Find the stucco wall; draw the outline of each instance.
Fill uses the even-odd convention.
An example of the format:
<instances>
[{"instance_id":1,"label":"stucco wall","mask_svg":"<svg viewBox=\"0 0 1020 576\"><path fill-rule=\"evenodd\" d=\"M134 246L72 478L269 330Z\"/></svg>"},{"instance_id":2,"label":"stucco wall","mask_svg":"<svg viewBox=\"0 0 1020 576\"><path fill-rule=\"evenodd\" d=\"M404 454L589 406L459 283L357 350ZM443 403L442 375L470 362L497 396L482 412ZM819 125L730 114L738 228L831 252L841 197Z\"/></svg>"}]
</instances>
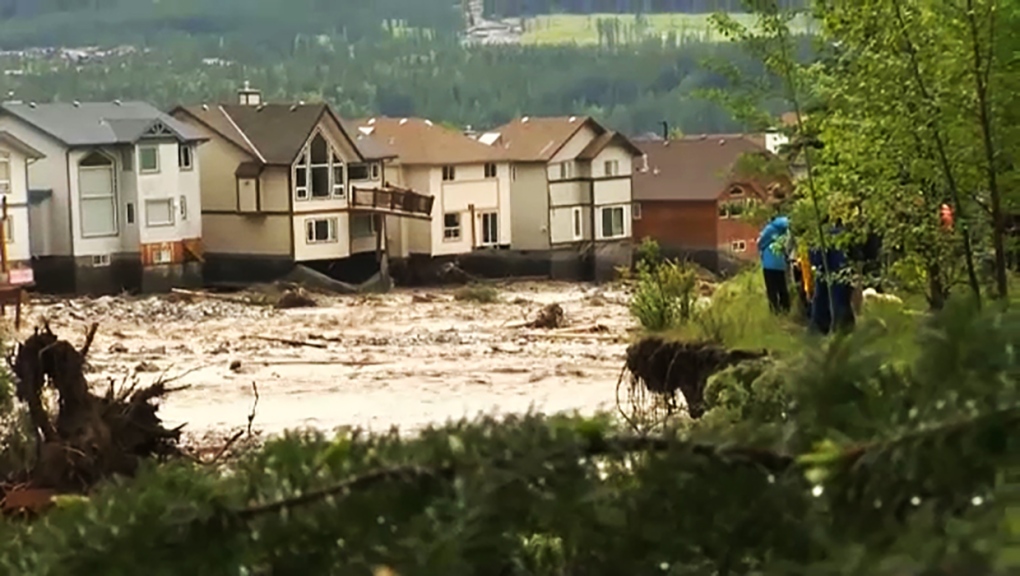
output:
<instances>
[{"instance_id":1,"label":"stucco wall","mask_svg":"<svg viewBox=\"0 0 1020 576\"><path fill-rule=\"evenodd\" d=\"M291 255L291 217L287 215L257 215L206 213L203 217L203 243L207 253L241 254Z\"/></svg>"},{"instance_id":2,"label":"stucco wall","mask_svg":"<svg viewBox=\"0 0 1020 576\"><path fill-rule=\"evenodd\" d=\"M543 250L549 248L549 192L546 171L546 165L538 163L519 163L514 166L513 171L515 175L510 184L510 212L512 235L511 245L514 249L525 250Z\"/></svg>"}]
</instances>

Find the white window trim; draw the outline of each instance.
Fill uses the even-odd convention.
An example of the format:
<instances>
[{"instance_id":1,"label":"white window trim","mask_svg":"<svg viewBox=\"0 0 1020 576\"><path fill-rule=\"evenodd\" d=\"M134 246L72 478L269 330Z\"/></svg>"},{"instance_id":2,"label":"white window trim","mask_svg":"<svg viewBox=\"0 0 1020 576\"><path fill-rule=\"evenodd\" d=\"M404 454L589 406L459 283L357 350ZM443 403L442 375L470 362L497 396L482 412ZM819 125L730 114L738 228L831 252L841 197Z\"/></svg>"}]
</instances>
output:
<instances>
[{"instance_id":1,"label":"white window trim","mask_svg":"<svg viewBox=\"0 0 1020 576\"><path fill-rule=\"evenodd\" d=\"M194 167L194 149L188 144L180 143L178 146L178 161L179 169L183 171L191 171ZM188 162L186 164L181 161L186 155Z\"/></svg>"},{"instance_id":2,"label":"white window trim","mask_svg":"<svg viewBox=\"0 0 1020 576\"><path fill-rule=\"evenodd\" d=\"M500 244L499 239L499 215L497 211L481 212L479 216L481 227L481 237L479 241L479 246L496 246ZM495 233L493 238L488 242L485 240L486 232L486 218L491 218L491 220L494 224Z\"/></svg>"},{"instance_id":3,"label":"white window trim","mask_svg":"<svg viewBox=\"0 0 1020 576\"><path fill-rule=\"evenodd\" d=\"M572 178L573 174L572 166L572 162L564 161L559 164L560 175L560 180L564 180Z\"/></svg>"},{"instance_id":4,"label":"white window trim","mask_svg":"<svg viewBox=\"0 0 1020 576\"><path fill-rule=\"evenodd\" d=\"M747 247L745 240L736 240L731 242L731 251L738 253L746 251Z\"/></svg>"},{"instance_id":5,"label":"white window trim","mask_svg":"<svg viewBox=\"0 0 1020 576\"><path fill-rule=\"evenodd\" d=\"M160 172L160 166L159 149L157 145L140 145L138 148L138 164L139 172L145 174L152 174ZM144 150L151 150L153 151L156 164L155 168L151 169L146 169L143 165L142 159Z\"/></svg>"},{"instance_id":6,"label":"white window trim","mask_svg":"<svg viewBox=\"0 0 1020 576\"><path fill-rule=\"evenodd\" d=\"M498 177L498 168L496 163L489 162L491 163L485 163L483 167L483 175L485 179L494 179ZM490 173L490 166L491 168L491 176Z\"/></svg>"},{"instance_id":7,"label":"white window trim","mask_svg":"<svg viewBox=\"0 0 1020 576\"><path fill-rule=\"evenodd\" d=\"M574 240L581 240L583 237L583 213L581 207L573 207L571 213L571 226L572 236Z\"/></svg>"},{"instance_id":8,"label":"white window trim","mask_svg":"<svg viewBox=\"0 0 1020 576\"><path fill-rule=\"evenodd\" d=\"M109 254L99 254L91 256L92 263L92 267L105 267L110 266L111 258Z\"/></svg>"},{"instance_id":9,"label":"white window trim","mask_svg":"<svg viewBox=\"0 0 1020 576\"><path fill-rule=\"evenodd\" d=\"M610 177L619 176L619 161L614 159L615 160L608 160L604 161L604 168L605 176Z\"/></svg>"},{"instance_id":10,"label":"white window trim","mask_svg":"<svg viewBox=\"0 0 1020 576\"><path fill-rule=\"evenodd\" d=\"M100 152L95 152L110 160L110 164L105 166L85 166L77 165L78 173L78 198L80 234L82 238L95 238L114 237L119 235L118 183L114 160ZM111 203L112 215L112 230L95 233L85 233L85 206L88 200L107 200ZM81 188L81 172L91 170L109 170L111 179L111 190L109 195L85 195Z\"/></svg>"},{"instance_id":11,"label":"white window trim","mask_svg":"<svg viewBox=\"0 0 1020 576\"><path fill-rule=\"evenodd\" d=\"M332 142L322 131L317 129L306 142L292 166L292 194L295 201L307 201L311 200L320 201L346 198L347 185L350 180L349 164L344 161ZM312 168L328 168L329 194L324 196L313 196L314 189L312 185ZM327 147L327 164L312 164L310 150L311 145L315 138L320 135L325 140ZM341 183L337 184L334 171L338 164L333 160L338 158L344 179ZM300 170L304 170L305 186L297 186L297 175Z\"/></svg>"},{"instance_id":12,"label":"white window trim","mask_svg":"<svg viewBox=\"0 0 1020 576\"><path fill-rule=\"evenodd\" d=\"M7 164L7 178L3 179L0 179L0 195L11 193L11 180L13 164L9 153L0 153L0 164Z\"/></svg>"},{"instance_id":13,"label":"white window trim","mask_svg":"<svg viewBox=\"0 0 1020 576\"><path fill-rule=\"evenodd\" d=\"M173 261L173 254L171 249L167 248L160 248L154 252L153 259L153 263L157 265L164 264L171 264Z\"/></svg>"},{"instance_id":14,"label":"white window trim","mask_svg":"<svg viewBox=\"0 0 1020 576\"><path fill-rule=\"evenodd\" d=\"M642 220L642 206L640 202L632 202L632 220Z\"/></svg>"},{"instance_id":15,"label":"white window trim","mask_svg":"<svg viewBox=\"0 0 1020 576\"><path fill-rule=\"evenodd\" d=\"M146 199L144 208L146 227L149 228L156 228L171 227L175 225L175 207L173 198L154 198L150 199ZM156 203L164 204L162 203L168 204L169 210L168 209L169 220L165 222L152 222L150 219L149 206Z\"/></svg>"},{"instance_id":16,"label":"white window trim","mask_svg":"<svg viewBox=\"0 0 1020 576\"><path fill-rule=\"evenodd\" d=\"M600 238L603 239L616 239L626 237L626 212L623 205L612 205L612 206L599 207L599 216ZM621 230L619 234L613 235L607 234L604 228L604 215L606 211L612 211L614 210L619 210L622 212L621 223Z\"/></svg>"},{"instance_id":17,"label":"white window trim","mask_svg":"<svg viewBox=\"0 0 1020 576\"><path fill-rule=\"evenodd\" d=\"M376 181L380 179L381 175L381 169L380 164L376 162L370 165L370 176L371 180Z\"/></svg>"},{"instance_id":18,"label":"white window trim","mask_svg":"<svg viewBox=\"0 0 1020 576\"><path fill-rule=\"evenodd\" d=\"M340 159L339 167L333 160L339 158L331 155L330 170L331 193L334 198L340 199L344 199L346 195L347 171L346 164ZM339 169L341 173L341 181L338 183L336 179L336 170Z\"/></svg>"},{"instance_id":19,"label":"white window trim","mask_svg":"<svg viewBox=\"0 0 1020 576\"><path fill-rule=\"evenodd\" d=\"M364 163L354 163L345 167L345 175L349 181L356 181L361 182L370 181L372 178L372 170L371 165ZM350 166L363 167L365 170L365 178L355 178L351 175Z\"/></svg>"},{"instance_id":20,"label":"white window trim","mask_svg":"<svg viewBox=\"0 0 1020 576\"><path fill-rule=\"evenodd\" d=\"M451 182L456 180L456 170L455 166L451 165L443 165L442 168L442 182Z\"/></svg>"},{"instance_id":21,"label":"white window trim","mask_svg":"<svg viewBox=\"0 0 1020 576\"><path fill-rule=\"evenodd\" d=\"M448 212L443 214L443 242L457 242L461 241L463 236L462 229L463 220L460 212ZM455 215L457 218L457 226L446 226L446 217L449 215ZM456 236L448 236L446 232L456 231Z\"/></svg>"},{"instance_id":22,"label":"white window trim","mask_svg":"<svg viewBox=\"0 0 1020 576\"><path fill-rule=\"evenodd\" d=\"M337 233L338 221L338 217L329 217L325 218L305 218L305 227L306 231L305 242L308 245L334 243L338 242ZM323 240L314 239L314 228L315 222L327 221L327 238Z\"/></svg>"}]
</instances>

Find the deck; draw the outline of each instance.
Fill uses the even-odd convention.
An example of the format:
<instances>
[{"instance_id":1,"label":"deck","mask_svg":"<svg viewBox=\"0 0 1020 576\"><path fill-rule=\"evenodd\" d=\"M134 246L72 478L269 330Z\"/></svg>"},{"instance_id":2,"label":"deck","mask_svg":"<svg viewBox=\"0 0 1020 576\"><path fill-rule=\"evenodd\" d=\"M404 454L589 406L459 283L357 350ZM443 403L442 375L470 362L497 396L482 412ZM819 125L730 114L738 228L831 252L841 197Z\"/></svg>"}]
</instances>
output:
<instances>
[{"instance_id":1,"label":"deck","mask_svg":"<svg viewBox=\"0 0 1020 576\"><path fill-rule=\"evenodd\" d=\"M391 186L382 188L363 188L353 187L351 196L350 211L354 212L382 214L427 220L431 220L431 214L434 201L434 197L416 192L411 190Z\"/></svg>"}]
</instances>

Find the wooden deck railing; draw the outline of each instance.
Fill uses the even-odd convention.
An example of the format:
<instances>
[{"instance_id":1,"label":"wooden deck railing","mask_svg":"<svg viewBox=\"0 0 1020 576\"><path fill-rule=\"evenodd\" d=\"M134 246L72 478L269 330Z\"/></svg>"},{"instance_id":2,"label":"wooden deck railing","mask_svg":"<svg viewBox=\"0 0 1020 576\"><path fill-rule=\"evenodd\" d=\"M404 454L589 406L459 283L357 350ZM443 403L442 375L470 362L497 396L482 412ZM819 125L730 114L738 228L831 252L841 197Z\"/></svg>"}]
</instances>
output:
<instances>
[{"instance_id":1,"label":"wooden deck railing","mask_svg":"<svg viewBox=\"0 0 1020 576\"><path fill-rule=\"evenodd\" d=\"M350 210L355 211L390 214L422 219L430 219L434 201L434 197L409 190L395 187L377 188L362 188L352 187Z\"/></svg>"}]
</instances>

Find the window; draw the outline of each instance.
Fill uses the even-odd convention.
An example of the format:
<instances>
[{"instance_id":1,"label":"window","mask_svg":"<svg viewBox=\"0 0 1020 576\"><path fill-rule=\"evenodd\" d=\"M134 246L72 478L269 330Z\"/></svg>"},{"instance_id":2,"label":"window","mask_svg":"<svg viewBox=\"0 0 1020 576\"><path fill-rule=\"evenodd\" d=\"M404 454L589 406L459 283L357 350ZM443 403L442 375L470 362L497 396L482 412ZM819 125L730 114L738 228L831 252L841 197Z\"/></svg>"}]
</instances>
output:
<instances>
[{"instance_id":1,"label":"window","mask_svg":"<svg viewBox=\"0 0 1020 576\"><path fill-rule=\"evenodd\" d=\"M356 214L350 216L350 226L352 238L367 238L376 236L375 216L370 215L360 214Z\"/></svg>"},{"instance_id":2,"label":"window","mask_svg":"<svg viewBox=\"0 0 1020 576\"><path fill-rule=\"evenodd\" d=\"M488 179L495 178L497 177L497 169L495 163L486 163L484 166L484 177Z\"/></svg>"},{"instance_id":3,"label":"window","mask_svg":"<svg viewBox=\"0 0 1020 576\"><path fill-rule=\"evenodd\" d=\"M116 213L117 214L113 160L97 152L92 152L82 159L79 165L80 224L82 237L115 236L118 232Z\"/></svg>"},{"instance_id":4,"label":"window","mask_svg":"<svg viewBox=\"0 0 1020 576\"><path fill-rule=\"evenodd\" d=\"M174 208L172 199L167 198L165 199L156 199L146 200L145 206L146 227L157 227L172 226L174 223Z\"/></svg>"},{"instance_id":5,"label":"window","mask_svg":"<svg viewBox=\"0 0 1020 576\"><path fill-rule=\"evenodd\" d=\"M145 173L159 172L159 161L158 148L155 146L141 146L138 148L139 152L139 159L140 171Z\"/></svg>"},{"instance_id":6,"label":"window","mask_svg":"<svg viewBox=\"0 0 1020 576\"><path fill-rule=\"evenodd\" d=\"M741 240L731 242L731 250L734 252L746 252L746 241Z\"/></svg>"},{"instance_id":7,"label":"window","mask_svg":"<svg viewBox=\"0 0 1020 576\"><path fill-rule=\"evenodd\" d=\"M482 235L481 244L488 246L499 244L498 223L498 213L494 212L490 212L481 214Z\"/></svg>"},{"instance_id":8,"label":"window","mask_svg":"<svg viewBox=\"0 0 1020 576\"><path fill-rule=\"evenodd\" d=\"M380 180L380 165L377 163L372 163L371 166L371 176L372 180Z\"/></svg>"},{"instance_id":9,"label":"window","mask_svg":"<svg viewBox=\"0 0 1020 576\"><path fill-rule=\"evenodd\" d=\"M182 221L187 219L187 212L186 197L182 195L179 198L179 205L180 217Z\"/></svg>"},{"instance_id":10,"label":"window","mask_svg":"<svg viewBox=\"0 0 1020 576\"><path fill-rule=\"evenodd\" d=\"M102 254L100 255L92 255L92 267L104 267L110 265L110 254Z\"/></svg>"},{"instance_id":11,"label":"window","mask_svg":"<svg viewBox=\"0 0 1020 576\"><path fill-rule=\"evenodd\" d=\"M443 166L442 171L442 181L454 181L456 174L454 166Z\"/></svg>"},{"instance_id":12,"label":"window","mask_svg":"<svg viewBox=\"0 0 1020 576\"><path fill-rule=\"evenodd\" d=\"M310 194L312 198L329 198L332 193L330 181L330 153L329 146L321 133L316 133L309 146L310 166L311 175L310 180L311 187Z\"/></svg>"},{"instance_id":13,"label":"window","mask_svg":"<svg viewBox=\"0 0 1020 576\"><path fill-rule=\"evenodd\" d=\"M133 156L134 156L132 148L123 148L121 151L121 156L122 170L128 172L133 171Z\"/></svg>"},{"instance_id":14,"label":"window","mask_svg":"<svg viewBox=\"0 0 1020 576\"><path fill-rule=\"evenodd\" d=\"M178 148L178 156L179 168L182 170L191 170L193 167L193 150L190 145L184 144L180 144Z\"/></svg>"},{"instance_id":15,"label":"window","mask_svg":"<svg viewBox=\"0 0 1020 576\"><path fill-rule=\"evenodd\" d=\"M0 194L6 194L10 193L10 171L11 173L10 164L10 158L9 154L3 153L0 156Z\"/></svg>"},{"instance_id":16,"label":"window","mask_svg":"<svg viewBox=\"0 0 1020 576\"><path fill-rule=\"evenodd\" d=\"M306 244L337 242L337 218L310 219L306 219Z\"/></svg>"},{"instance_id":17,"label":"window","mask_svg":"<svg viewBox=\"0 0 1020 576\"><path fill-rule=\"evenodd\" d=\"M460 213L446 213L444 216L444 240L449 241L455 241L461 239L461 217Z\"/></svg>"},{"instance_id":18,"label":"window","mask_svg":"<svg viewBox=\"0 0 1020 576\"><path fill-rule=\"evenodd\" d=\"M602 238L614 238L624 236L624 208L620 206L601 208Z\"/></svg>"},{"instance_id":19,"label":"window","mask_svg":"<svg viewBox=\"0 0 1020 576\"><path fill-rule=\"evenodd\" d=\"M332 191L334 196L340 198L345 198L345 179L343 162L334 154L332 157Z\"/></svg>"},{"instance_id":20,"label":"window","mask_svg":"<svg viewBox=\"0 0 1020 576\"><path fill-rule=\"evenodd\" d=\"M363 164L350 164L348 167L348 176L351 181L361 181L369 179L369 169L367 165Z\"/></svg>"},{"instance_id":21,"label":"window","mask_svg":"<svg viewBox=\"0 0 1020 576\"><path fill-rule=\"evenodd\" d=\"M129 224L133 224L135 221L135 212L133 203L126 203L126 222Z\"/></svg>"},{"instance_id":22,"label":"window","mask_svg":"<svg viewBox=\"0 0 1020 576\"><path fill-rule=\"evenodd\" d=\"M604 162L604 168L605 176L615 176L619 174L619 164L618 160L608 160Z\"/></svg>"},{"instance_id":23,"label":"window","mask_svg":"<svg viewBox=\"0 0 1020 576\"><path fill-rule=\"evenodd\" d=\"M577 240L581 239L583 235L582 216L582 210L578 207L572 208L572 226L573 238Z\"/></svg>"},{"instance_id":24,"label":"window","mask_svg":"<svg viewBox=\"0 0 1020 576\"><path fill-rule=\"evenodd\" d=\"M155 251L153 255L153 260L154 264L168 264L172 263L172 251L166 248L162 248Z\"/></svg>"},{"instance_id":25,"label":"window","mask_svg":"<svg viewBox=\"0 0 1020 576\"><path fill-rule=\"evenodd\" d=\"M728 205L724 203L718 203L718 215L720 219L724 219L729 218L729 212Z\"/></svg>"},{"instance_id":26,"label":"window","mask_svg":"<svg viewBox=\"0 0 1020 576\"><path fill-rule=\"evenodd\" d=\"M308 200L308 174L307 153L302 153L299 158L295 166L294 180L295 196L297 200Z\"/></svg>"},{"instance_id":27,"label":"window","mask_svg":"<svg viewBox=\"0 0 1020 576\"><path fill-rule=\"evenodd\" d=\"M736 186L732 188L729 190L730 196L739 197L744 195L744 192L742 188Z\"/></svg>"},{"instance_id":28,"label":"window","mask_svg":"<svg viewBox=\"0 0 1020 576\"><path fill-rule=\"evenodd\" d=\"M562 162L564 163L560 163L560 179L567 179L572 177L572 167L571 163L567 162Z\"/></svg>"},{"instance_id":29,"label":"window","mask_svg":"<svg viewBox=\"0 0 1020 576\"><path fill-rule=\"evenodd\" d=\"M641 211L642 207L640 203L636 202L632 204L632 220L640 220L642 216Z\"/></svg>"}]
</instances>

